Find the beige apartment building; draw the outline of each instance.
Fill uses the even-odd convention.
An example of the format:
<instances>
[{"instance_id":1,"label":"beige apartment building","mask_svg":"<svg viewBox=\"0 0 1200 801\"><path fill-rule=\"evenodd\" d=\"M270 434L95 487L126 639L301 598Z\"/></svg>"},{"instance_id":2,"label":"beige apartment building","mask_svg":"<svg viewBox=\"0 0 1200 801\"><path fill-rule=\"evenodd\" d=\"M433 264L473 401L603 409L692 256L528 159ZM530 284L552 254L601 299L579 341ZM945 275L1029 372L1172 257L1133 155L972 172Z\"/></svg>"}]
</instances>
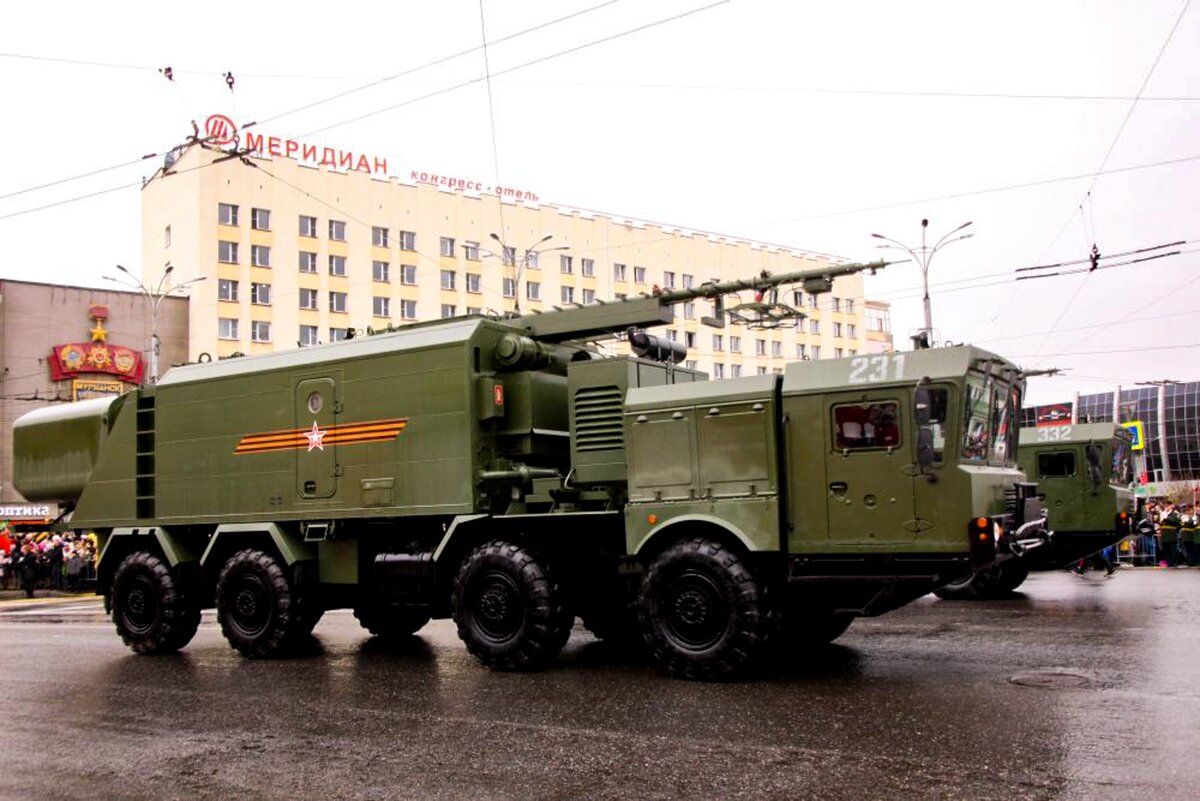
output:
<instances>
[{"instance_id":1,"label":"beige apartment building","mask_svg":"<svg viewBox=\"0 0 1200 801\"><path fill-rule=\"evenodd\" d=\"M386 175L386 162L364 156L316 162L313 147L250 135L256 156L240 159L197 143L175 152L143 188L143 281L156 283L169 264L175 284L199 278L190 288L190 358L225 357L312 345L411 322L469 314L545 311L667 288L820 267L838 260L824 254L538 202L531 193L490 187L482 182L411 172L403 179ZM675 323L655 332L688 345L687 363L718 378L782 370L786 360L848 356L867 350L863 277L838 277L833 292L813 297L796 290L781 291L778 300L803 309L807 318L774 330L702 327L699 319L712 313L708 301L677 305ZM727 299L727 306L754 300L746 296Z\"/></svg>"}]
</instances>

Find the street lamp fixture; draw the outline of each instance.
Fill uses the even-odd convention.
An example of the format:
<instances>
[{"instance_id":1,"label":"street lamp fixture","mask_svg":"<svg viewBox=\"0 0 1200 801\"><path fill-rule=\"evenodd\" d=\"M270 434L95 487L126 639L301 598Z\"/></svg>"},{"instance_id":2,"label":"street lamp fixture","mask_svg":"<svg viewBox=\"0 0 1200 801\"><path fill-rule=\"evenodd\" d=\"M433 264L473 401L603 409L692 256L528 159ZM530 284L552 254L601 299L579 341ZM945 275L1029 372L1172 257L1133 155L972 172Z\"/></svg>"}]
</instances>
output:
<instances>
[{"instance_id":1,"label":"street lamp fixture","mask_svg":"<svg viewBox=\"0 0 1200 801\"><path fill-rule=\"evenodd\" d=\"M524 250L519 269L516 263L516 253L514 249L506 245L501 237L496 232L490 232L489 236L501 246L501 260L503 265L514 269L513 287L514 299L514 314L520 314L520 281L530 262L530 257L545 252L559 251L570 249L566 245L552 248L538 249L539 246L549 241L555 236L550 232L528 245Z\"/></svg>"},{"instance_id":2,"label":"street lamp fixture","mask_svg":"<svg viewBox=\"0 0 1200 801\"><path fill-rule=\"evenodd\" d=\"M160 350L160 339L157 333L158 312L164 299L206 279L206 276L196 277L172 286L168 283L168 278L175 268L168 262L159 280L151 285L146 284L133 275L130 271L120 264L114 265L125 276L121 278L105 275L103 278L138 290L146 300L150 309L151 321L150 374L148 384L156 384L158 379L158 358Z\"/></svg>"},{"instance_id":3,"label":"street lamp fixture","mask_svg":"<svg viewBox=\"0 0 1200 801\"><path fill-rule=\"evenodd\" d=\"M906 252L921 267L923 284L924 324L923 333L927 344L932 338L931 306L928 285L928 272L934 254L941 248L951 243L972 237L973 233L960 234L963 230L973 223L968 221L946 233L932 246L926 245L926 233L929 223L929 219L921 219L922 240L919 248L913 248L896 240L878 233L872 233L871 236L889 243L878 247L886 249L897 249Z\"/></svg>"}]
</instances>

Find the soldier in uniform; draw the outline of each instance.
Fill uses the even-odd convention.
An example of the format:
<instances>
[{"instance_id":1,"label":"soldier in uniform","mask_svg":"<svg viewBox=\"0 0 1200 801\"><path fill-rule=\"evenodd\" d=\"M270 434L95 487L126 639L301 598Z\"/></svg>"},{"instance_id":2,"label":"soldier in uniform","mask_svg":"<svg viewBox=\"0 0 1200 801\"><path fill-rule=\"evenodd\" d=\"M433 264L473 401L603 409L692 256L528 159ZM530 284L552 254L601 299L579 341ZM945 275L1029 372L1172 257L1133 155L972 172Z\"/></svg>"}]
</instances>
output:
<instances>
[{"instance_id":1,"label":"soldier in uniform","mask_svg":"<svg viewBox=\"0 0 1200 801\"><path fill-rule=\"evenodd\" d=\"M1160 565L1171 567L1177 565L1177 552L1179 532L1181 524L1181 516L1175 505L1167 505L1159 527L1159 550Z\"/></svg>"},{"instance_id":2,"label":"soldier in uniform","mask_svg":"<svg viewBox=\"0 0 1200 801\"><path fill-rule=\"evenodd\" d=\"M1189 566L1196 564L1197 528L1200 524L1195 507L1184 507L1181 523L1180 536L1180 562Z\"/></svg>"}]
</instances>

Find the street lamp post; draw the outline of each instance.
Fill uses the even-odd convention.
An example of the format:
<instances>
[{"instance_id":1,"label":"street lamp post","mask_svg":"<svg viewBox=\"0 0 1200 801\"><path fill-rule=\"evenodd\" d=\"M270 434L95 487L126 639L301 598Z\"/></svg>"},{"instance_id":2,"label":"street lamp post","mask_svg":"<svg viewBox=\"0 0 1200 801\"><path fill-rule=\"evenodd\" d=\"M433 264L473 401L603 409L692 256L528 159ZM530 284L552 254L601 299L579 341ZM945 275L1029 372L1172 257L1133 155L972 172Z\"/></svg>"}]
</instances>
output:
<instances>
[{"instance_id":1,"label":"street lamp post","mask_svg":"<svg viewBox=\"0 0 1200 801\"><path fill-rule=\"evenodd\" d=\"M973 233L961 234L954 237L973 223L968 221L951 230L943 236L932 246L926 245L926 234L929 219L921 219L921 248L914 249L896 240L878 233L871 233L872 237L883 240L889 244L878 246L889 249L898 249L908 253L921 268L923 281L924 329L925 340L928 344L932 338L931 306L928 285L928 273L930 264L934 255L940 248L953 242L972 237Z\"/></svg>"},{"instance_id":2,"label":"street lamp post","mask_svg":"<svg viewBox=\"0 0 1200 801\"><path fill-rule=\"evenodd\" d=\"M168 262L162 276L152 288L141 281L122 265L114 265L125 275L123 279L105 275L104 279L129 286L138 290L146 300L150 308L151 322L150 374L148 384L156 384L158 379L158 358L160 350L160 341L157 331L158 312L163 301L171 295L206 279L205 275L196 277L173 286L168 284L168 278L175 268Z\"/></svg>"},{"instance_id":3,"label":"street lamp post","mask_svg":"<svg viewBox=\"0 0 1200 801\"><path fill-rule=\"evenodd\" d=\"M514 274L513 284L514 300L514 314L520 314L520 279L528 266L531 255L555 251L568 250L569 246L562 246L538 250L538 246L547 242L553 238L553 234L548 233L526 247L523 254L519 270L516 265L515 251L508 247L497 233L492 232L488 235L500 245L502 265L513 268Z\"/></svg>"}]
</instances>

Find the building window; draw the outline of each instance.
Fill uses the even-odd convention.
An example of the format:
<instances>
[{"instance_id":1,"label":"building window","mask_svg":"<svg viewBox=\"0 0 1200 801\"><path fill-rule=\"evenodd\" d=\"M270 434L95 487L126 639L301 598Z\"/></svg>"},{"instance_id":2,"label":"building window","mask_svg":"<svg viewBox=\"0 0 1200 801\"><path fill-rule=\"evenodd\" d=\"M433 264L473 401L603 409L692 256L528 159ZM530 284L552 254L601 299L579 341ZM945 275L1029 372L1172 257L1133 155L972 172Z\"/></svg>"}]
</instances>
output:
<instances>
[{"instance_id":1,"label":"building window","mask_svg":"<svg viewBox=\"0 0 1200 801\"><path fill-rule=\"evenodd\" d=\"M270 322L264 321L252 321L251 326L251 340L254 342L266 343L271 341L271 336L270 334L271 326Z\"/></svg>"},{"instance_id":2,"label":"building window","mask_svg":"<svg viewBox=\"0 0 1200 801\"><path fill-rule=\"evenodd\" d=\"M834 348L834 358L842 358L843 352L842 348Z\"/></svg>"},{"instance_id":3,"label":"building window","mask_svg":"<svg viewBox=\"0 0 1200 801\"><path fill-rule=\"evenodd\" d=\"M820 334L820 327L819 320L815 319L810 319L810 334Z\"/></svg>"},{"instance_id":4,"label":"building window","mask_svg":"<svg viewBox=\"0 0 1200 801\"><path fill-rule=\"evenodd\" d=\"M270 231L270 211L265 209L257 208L252 208L251 221L251 228L255 230Z\"/></svg>"},{"instance_id":5,"label":"building window","mask_svg":"<svg viewBox=\"0 0 1200 801\"><path fill-rule=\"evenodd\" d=\"M346 257L331 254L328 258L329 270L329 274L335 276L346 276Z\"/></svg>"},{"instance_id":6,"label":"building window","mask_svg":"<svg viewBox=\"0 0 1200 801\"><path fill-rule=\"evenodd\" d=\"M464 255L467 260L476 261L480 260L479 242L468 241L463 244L464 251Z\"/></svg>"},{"instance_id":7,"label":"building window","mask_svg":"<svg viewBox=\"0 0 1200 801\"><path fill-rule=\"evenodd\" d=\"M529 269L533 269L535 270L540 269L539 258L539 252L530 250L525 252L525 264Z\"/></svg>"},{"instance_id":8,"label":"building window","mask_svg":"<svg viewBox=\"0 0 1200 801\"><path fill-rule=\"evenodd\" d=\"M581 273L583 277L594 277L594 260L589 258L583 258L581 261Z\"/></svg>"},{"instance_id":9,"label":"building window","mask_svg":"<svg viewBox=\"0 0 1200 801\"><path fill-rule=\"evenodd\" d=\"M818 295L814 294L810 294L808 297L808 305L810 309L818 309Z\"/></svg>"},{"instance_id":10,"label":"building window","mask_svg":"<svg viewBox=\"0 0 1200 801\"><path fill-rule=\"evenodd\" d=\"M479 294L481 291L481 278L479 274L465 273L466 283L466 290L468 293Z\"/></svg>"},{"instance_id":11,"label":"building window","mask_svg":"<svg viewBox=\"0 0 1200 801\"><path fill-rule=\"evenodd\" d=\"M794 290L792 297L792 305L797 308L803 308L804 295L801 290Z\"/></svg>"},{"instance_id":12,"label":"building window","mask_svg":"<svg viewBox=\"0 0 1200 801\"><path fill-rule=\"evenodd\" d=\"M842 337L842 324L838 322L833 322L833 333L834 337Z\"/></svg>"},{"instance_id":13,"label":"building window","mask_svg":"<svg viewBox=\"0 0 1200 801\"><path fill-rule=\"evenodd\" d=\"M720 363L714 363L713 368L713 377L717 379L723 379L725 376L725 368L724 364Z\"/></svg>"},{"instance_id":14,"label":"building window","mask_svg":"<svg viewBox=\"0 0 1200 801\"><path fill-rule=\"evenodd\" d=\"M682 288L689 289L693 287L694 279L693 275L687 274L683 274L681 277L682 284Z\"/></svg>"},{"instance_id":15,"label":"building window","mask_svg":"<svg viewBox=\"0 0 1200 801\"><path fill-rule=\"evenodd\" d=\"M672 271L663 271L663 282L664 288L670 289L675 287L675 273Z\"/></svg>"},{"instance_id":16,"label":"building window","mask_svg":"<svg viewBox=\"0 0 1200 801\"><path fill-rule=\"evenodd\" d=\"M560 272L564 274L573 274L573 257L565 255L560 255Z\"/></svg>"},{"instance_id":17,"label":"building window","mask_svg":"<svg viewBox=\"0 0 1200 801\"><path fill-rule=\"evenodd\" d=\"M218 258L220 262L227 263L238 263L238 242L218 241Z\"/></svg>"},{"instance_id":18,"label":"building window","mask_svg":"<svg viewBox=\"0 0 1200 801\"><path fill-rule=\"evenodd\" d=\"M417 269L415 265L403 264L400 267L400 283L404 285L411 285L415 286L417 283Z\"/></svg>"},{"instance_id":19,"label":"building window","mask_svg":"<svg viewBox=\"0 0 1200 801\"><path fill-rule=\"evenodd\" d=\"M666 332L666 337L669 342L676 342L678 339L677 332L673 329L668 329Z\"/></svg>"},{"instance_id":20,"label":"building window","mask_svg":"<svg viewBox=\"0 0 1200 801\"><path fill-rule=\"evenodd\" d=\"M712 337L712 347L713 351L720 352L724 350L724 336L719 334L714 334Z\"/></svg>"},{"instance_id":21,"label":"building window","mask_svg":"<svg viewBox=\"0 0 1200 801\"><path fill-rule=\"evenodd\" d=\"M345 313L347 306L347 293L332 291L329 294L329 312Z\"/></svg>"},{"instance_id":22,"label":"building window","mask_svg":"<svg viewBox=\"0 0 1200 801\"><path fill-rule=\"evenodd\" d=\"M515 266L515 247L503 246L501 256L503 264L509 266Z\"/></svg>"},{"instance_id":23,"label":"building window","mask_svg":"<svg viewBox=\"0 0 1200 801\"><path fill-rule=\"evenodd\" d=\"M504 298L515 298L516 294L516 283L514 279L508 278L504 278L502 284L502 293Z\"/></svg>"},{"instance_id":24,"label":"building window","mask_svg":"<svg viewBox=\"0 0 1200 801\"><path fill-rule=\"evenodd\" d=\"M685 368L689 370L696 370L698 365L696 360L689 359L685 361Z\"/></svg>"},{"instance_id":25,"label":"building window","mask_svg":"<svg viewBox=\"0 0 1200 801\"><path fill-rule=\"evenodd\" d=\"M389 273L390 265L387 261L372 261L372 273L373 281L377 282L386 283L390 281Z\"/></svg>"},{"instance_id":26,"label":"building window","mask_svg":"<svg viewBox=\"0 0 1200 801\"><path fill-rule=\"evenodd\" d=\"M482 313L482 309L479 307L474 307L468 306L465 313L469 316L472 315L479 315Z\"/></svg>"},{"instance_id":27,"label":"building window","mask_svg":"<svg viewBox=\"0 0 1200 801\"><path fill-rule=\"evenodd\" d=\"M218 297L219 301L238 302L238 281L226 279L218 279Z\"/></svg>"},{"instance_id":28,"label":"building window","mask_svg":"<svg viewBox=\"0 0 1200 801\"><path fill-rule=\"evenodd\" d=\"M456 275L454 270L440 270L440 285L442 290L455 290L455 277Z\"/></svg>"},{"instance_id":29,"label":"building window","mask_svg":"<svg viewBox=\"0 0 1200 801\"><path fill-rule=\"evenodd\" d=\"M239 338L238 329L239 320L232 318L218 318L218 338L226 340L236 340Z\"/></svg>"},{"instance_id":30,"label":"building window","mask_svg":"<svg viewBox=\"0 0 1200 801\"><path fill-rule=\"evenodd\" d=\"M685 344L688 348L692 348L696 346L696 332L686 331L684 333L684 340Z\"/></svg>"},{"instance_id":31,"label":"building window","mask_svg":"<svg viewBox=\"0 0 1200 801\"><path fill-rule=\"evenodd\" d=\"M529 281L527 284L527 299L532 300L540 300L540 283L538 282Z\"/></svg>"},{"instance_id":32,"label":"building window","mask_svg":"<svg viewBox=\"0 0 1200 801\"><path fill-rule=\"evenodd\" d=\"M348 329L331 327L329 330L329 340L332 342L342 341L348 338Z\"/></svg>"},{"instance_id":33,"label":"building window","mask_svg":"<svg viewBox=\"0 0 1200 801\"><path fill-rule=\"evenodd\" d=\"M301 346L310 346L319 344L318 335L318 327L310 325L299 325L299 337L298 344Z\"/></svg>"},{"instance_id":34,"label":"building window","mask_svg":"<svg viewBox=\"0 0 1200 801\"><path fill-rule=\"evenodd\" d=\"M456 317L456 306L453 304L441 304L441 317L444 319Z\"/></svg>"},{"instance_id":35,"label":"building window","mask_svg":"<svg viewBox=\"0 0 1200 801\"><path fill-rule=\"evenodd\" d=\"M857 329L855 324L847 324L847 338L857 338Z\"/></svg>"},{"instance_id":36,"label":"building window","mask_svg":"<svg viewBox=\"0 0 1200 801\"><path fill-rule=\"evenodd\" d=\"M410 251L416 251L415 238L415 232L401 230L398 232L399 246L401 250Z\"/></svg>"},{"instance_id":37,"label":"building window","mask_svg":"<svg viewBox=\"0 0 1200 801\"><path fill-rule=\"evenodd\" d=\"M299 291L299 309L316 310L317 306L318 290L310 288L301 288Z\"/></svg>"},{"instance_id":38,"label":"building window","mask_svg":"<svg viewBox=\"0 0 1200 801\"><path fill-rule=\"evenodd\" d=\"M755 339L755 356L766 356L766 341L762 339Z\"/></svg>"},{"instance_id":39,"label":"building window","mask_svg":"<svg viewBox=\"0 0 1200 801\"><path fill-rule=\"evenodd\" d=\"M782 342L771 342L771 356L774 358L782 358Z\"/></svg>"},{"instance_id":40,"label":"building window","mask_svg":"<svg viewBox=\"0 0 1200 801\"><path fill-rule=\"evenodd\" d=\"M270 305L271 285L264 283L251 283L251 303L257 305Z\"/></svg>"},{"instance_id":41,"label":"building window","mask_svg":"<svg viewBox=\"0 0 1200 801\"><path fill-rule=\"evenodd\" d=\"M415 320L417 317L417 300L405 299L400 300L401 310L401 318L408 320Z\"/></svg>"},{"instance_id":42,"label":"building window","mask_svg":"<svg viewBox=\"0 0 1200 801\"><path fill-rule=\"evenodd\" d=\"M814 360L819 360L821 357L821 348L817 345L813 345L811 349L811 358Z\"/></svg>"},{"instance_id":43,"label":"building window","mask_svg":"<svg viewBox=\"0 0 1200 801\"><path fill-rule=\"evenodd\" d=\"M570 304L574 303L574 288L569 286L563 286L561 289L561 302L565 304Z\"/></svg>"},{"instance_id":44,"label":"building window","mask_svg":"<svg viewBox=\"0 0 1200 801\"><path fill-rule=\"evenodd\" d=\"M634 282L638 284L644 284L646 280L645 268L634 265Z\"/></svg>"},{"instance_id":45,"label":"building window","mask_svg":"<svg viewBox=\"0 0 1200 801\"><path fill-rule=\"evenodd\" d=\"M388 247L389 241L389 229L377 226L372 226L372 245L379 247Z\"/></svg>"},{"instance_id":46,"label":"building window","mask_svg":"<svg viewBox=\"0 0 1200 801\"><path fill-rule=\"evenodd\" d=\"M447 237L440 237L440 256L448 258L455 258L455 239Z\"/></svg>"},{"instance_id":47,"label":"building window","mask_svg":"<svg viewBox=\"0 0 1200 801\"><path fill-rule=\"evenodd\" d=\"M329 239L336 241L346 241L346 222L331 219L329 222Z\"/></svg>"},{"instance_id":48,"label":"building window","mask_svg":"<svg viewBox=\"0 0 1200 801\"><path fill-rule=\"evenodd\" d=\"M251 245L252 265L258 267L270 267L270 247L262 245Z\"/></svg>"},{"instance_id":49,"label":"building window","mask_svg":"<svg viewBox=\"0 0 1200 801\"><path fill-rule=\"evenodd\" d=\"M614 263L613 267L614 273L614 281L626 281L626 264Z\"/></svg>"},{"instance_id":50,"label":"building window","mask_svg":"<svg viewBox=\"0 0 1200 801\"><path fill-rule=\"evenodd\" d=\"M306 237L317 237L317 218L311 216L299 215L299 235Z\"/></svg>"},{"instance_id":51,"label":"building window","mask_svg":"<svg viewBox=\"0 0 1200 801\"><path fill-rule=\"evenodd\" d=\"M736 378L741 377L742 373L742 366L739 364L731 365L731 377Z\"/></svg>"},{"instance_id":52,"label":"building window","mask_svg":"<svg viewBox=\"0 0 1200 801\"><path fill-rule=\"evenodd\" d=\"M223 225L234 226L238 226L238 206L232 204L218 203L218 222Z\"/></svg>"},{"instance_id":53,"label":"building window","mask_svg":"<svg viewBox=\"0 0 1200 801\"><path fill-rule=\"evenodd\" d=\"M763 366L756 367L756 375L765 375L767 372L767 368Z\"/></svg>"},{"instance_id":54,"label":"building window","mask_svg":"<svg viewBox=\"0 0 1200 801\"><path fill-rule=\"evenodd\" d=\"M595 302L595 291L592 289L584 288L582 291L582 303L585 305L591 304Z\"/></svg>"},{"instance_id":55,"label":"building window","mask_svg":"<svg viewBox=\"0 0 1200 801\"><path fill-rule=\"evenodd\" d=\"M730 351L733 353L741 353L741 337L736 335L730 335Z\"/></svg>"},{"instance_id":56,"label":"building window","mask_svg":"<svg viewBox=\"0 0 1200 801\"><path fill-rule=\"evenodd\" d=\"M695 314L695 304L691 302L685 302L683 305L683 319L693 319Z\"/></svg>"},{"instance_id":57,"label":"building window","mask_svg":"<svg viewBox=\"0 0 1200 801\"><path fill-rule=\"evenodd\" d=\"M171 225L166 225L164 231L164 248L171 248Z\"/></svg>"},{"instance_id":58,"label":"building window","mask_svg":"<svg viewBox=\"0 0 1200 801\"><path fill-rule=\"evenodd\" d=\"M386 318L390 317L390 299L387 297L380 297L376 296L372 298L372 310L373 316L378 317Z\"/></svg>"},{"instance_id":59,"label":"building window","mask_svg":"<svg viewBox=\"0 0 1200 801\"><path fill-rule=\"evenodd\" d=\"M845 299L845 311L848 313L854 313L855 309L855 301L852 299Z\"/></svg>"},{"instance_id":60,"label":"building window","mask_svg":"<svg viewBox=\"0 0 1200 801\"><path fill-rule=\"evenodd\" d=\"M314 252L299 251L299 271L305 273L316 273L316 269L317 254Z\"/></svg>"},{"instance_id":61,"label":"building window","mask_svg":"<svg viewBox=\"0 0 1200 801\"><path fill-rule=\"evenodd\" d=\"M841 299L837 297L831 297L831 309L836 312L841 310Z\"/></svg>"},{"instance_id":62,"label":"building window","mask_svg":"<svg viewBox=\"0 0 1200 801\"><path fill-rule=\"evenodd\" d=\"M807 359L806 346L805 344L796 344L796 358L802 360Z\"/></svg>"}]
</instances>

